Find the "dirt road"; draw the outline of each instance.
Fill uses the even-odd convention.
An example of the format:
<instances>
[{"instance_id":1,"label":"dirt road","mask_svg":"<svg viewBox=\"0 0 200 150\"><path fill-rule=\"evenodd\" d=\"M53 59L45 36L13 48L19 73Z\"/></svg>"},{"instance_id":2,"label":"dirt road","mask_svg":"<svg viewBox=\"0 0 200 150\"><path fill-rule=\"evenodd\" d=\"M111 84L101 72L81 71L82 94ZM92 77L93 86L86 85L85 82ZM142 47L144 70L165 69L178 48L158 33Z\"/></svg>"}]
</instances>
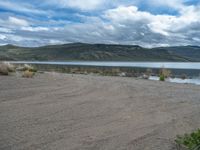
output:
<instances>
[{"instance_id":1,"label":"dirt road","mask_svg":"<svg viewBox=\"0 0 200 150\"><path fill-rule=\"evenodd\" d=\"M34 150L38 149L45 150L175 150L174 140L177 134L181 134L191 131L200 127L200 86L169 83L164 82L143 80L131 78L113 77L105 77L86 75L71 75L52 73L38 74L35 78L29 79L13 76L0 76L0 150Z\"/></svg>"}]
</instances>

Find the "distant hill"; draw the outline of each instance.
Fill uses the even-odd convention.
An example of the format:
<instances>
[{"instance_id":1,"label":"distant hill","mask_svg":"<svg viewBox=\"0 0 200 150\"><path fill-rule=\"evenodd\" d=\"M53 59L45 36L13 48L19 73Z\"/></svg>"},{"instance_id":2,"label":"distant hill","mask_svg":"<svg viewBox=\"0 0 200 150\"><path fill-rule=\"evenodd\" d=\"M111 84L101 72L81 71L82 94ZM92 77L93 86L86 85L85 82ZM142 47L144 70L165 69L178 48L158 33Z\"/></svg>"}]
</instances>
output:
<instances>
[{"instance_id":1,"label":"distant hill","mask_svg":"<svg viewBox=\"0 0 200 150\"><path fill-rule=\"evenodd\" d=\"M141 47L137 45L119 45L97 44L74 43L72 44L56 45L52 45L40 47L33 48L27 47L21 47L10 45L0 46L0 60L13 60L46 61L86 61L185 61L193 61L195 62L200 61L200 47L196 46L186 46L168 47L164 47L152 48L150 49Z\"/></svg>"}]
</instances>

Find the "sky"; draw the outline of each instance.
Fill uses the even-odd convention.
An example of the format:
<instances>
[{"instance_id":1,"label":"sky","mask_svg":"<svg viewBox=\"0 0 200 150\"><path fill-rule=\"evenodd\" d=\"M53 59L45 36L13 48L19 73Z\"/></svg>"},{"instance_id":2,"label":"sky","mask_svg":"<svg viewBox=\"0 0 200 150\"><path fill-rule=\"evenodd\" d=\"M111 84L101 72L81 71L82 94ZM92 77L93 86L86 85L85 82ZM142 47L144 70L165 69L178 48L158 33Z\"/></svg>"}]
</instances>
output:
<instances>
[{"instance_id":1,"label":"sky","mask_svg":"<svg viewBox=\"0 0 200 150\"><path fill-rule=\"evenodd\" d=\"M31 46L31 47L54 44L60 44L76 42L89 43L122 44L131 45L140 45L144 47L172 46L189 45L200 45L200 0L0 0L0 45L11 44L22 46Z\"/></svg>"}]
</instances>

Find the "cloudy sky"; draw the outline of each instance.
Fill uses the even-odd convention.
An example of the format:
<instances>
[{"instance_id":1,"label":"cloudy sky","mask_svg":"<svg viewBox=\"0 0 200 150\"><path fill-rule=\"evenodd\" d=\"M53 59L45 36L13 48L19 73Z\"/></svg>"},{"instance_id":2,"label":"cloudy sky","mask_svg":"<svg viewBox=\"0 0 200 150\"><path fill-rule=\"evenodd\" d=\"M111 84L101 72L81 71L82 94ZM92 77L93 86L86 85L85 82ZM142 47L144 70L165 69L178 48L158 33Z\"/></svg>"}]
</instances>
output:
<instances>
[{"instance_id":1,"label":"cloudy sky","mask_svg":"<svg viewBox=\"0 0 200 150\"><path fill-rule=\"evenodd\" d=\"M0 0L0 45L7 44L12 44L24 46L38 46L50 44L59 44L75 42L100 43L119 44L136 44L147 47L181 45L200 45L200 0Z\"/></svg>"}]
</instances>

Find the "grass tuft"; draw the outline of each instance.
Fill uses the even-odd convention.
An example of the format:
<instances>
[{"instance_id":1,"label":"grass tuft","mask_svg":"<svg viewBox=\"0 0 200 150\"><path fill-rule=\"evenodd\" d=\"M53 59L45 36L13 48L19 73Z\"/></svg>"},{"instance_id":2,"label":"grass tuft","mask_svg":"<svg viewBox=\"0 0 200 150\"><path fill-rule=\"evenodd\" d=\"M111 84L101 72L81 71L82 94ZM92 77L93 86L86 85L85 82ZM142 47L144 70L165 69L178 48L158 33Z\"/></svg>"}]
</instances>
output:
<instances>
[{"instance_id":1,"label":"grass tuft","mask_svg":"<svg viewBox=\"0 0 200 150\"><path fill-rule=\"evenodd\" d=\"M190 134L186 134L183 136L177 136L177 139L175 141L176 143L187 148L189 150L200 150L200 129L197 129L199 130L193 132Z\"/></svg>"}]
</instances>

